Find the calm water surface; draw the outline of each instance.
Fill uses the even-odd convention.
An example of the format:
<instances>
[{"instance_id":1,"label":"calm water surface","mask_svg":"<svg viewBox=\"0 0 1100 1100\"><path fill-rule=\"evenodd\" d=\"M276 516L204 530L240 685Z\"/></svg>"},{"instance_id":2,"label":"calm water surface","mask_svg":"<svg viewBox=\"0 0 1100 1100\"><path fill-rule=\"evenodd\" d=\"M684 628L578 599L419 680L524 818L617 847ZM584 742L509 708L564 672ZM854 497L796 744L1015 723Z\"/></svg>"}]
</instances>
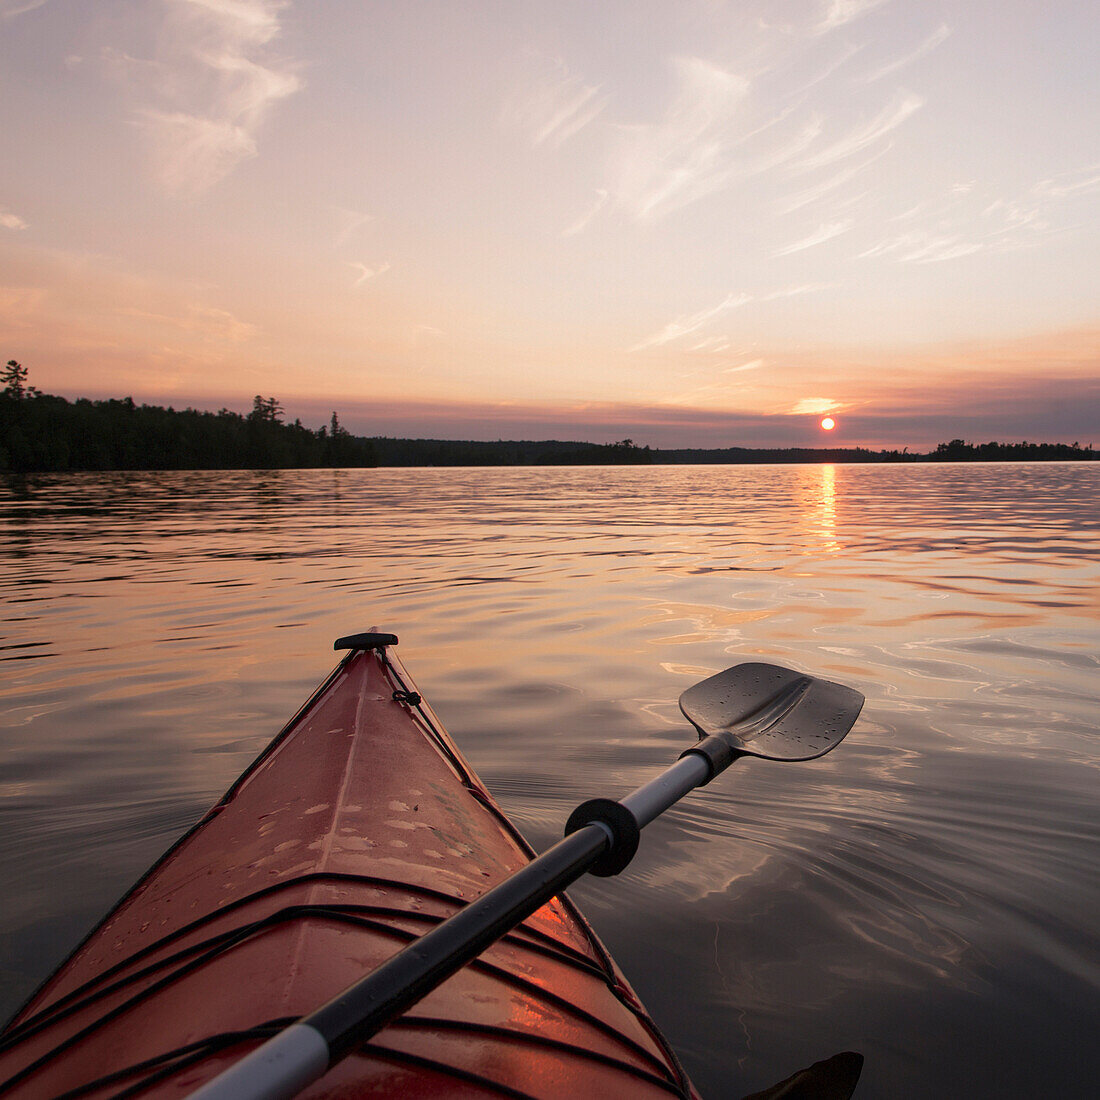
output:
<instances>
[{"instance_id":1,"label":"calm water surface","mask_svg":"<svg viewBox=\"0 0 1100 1100\"><path fill-rule=\"evenodd\" d=\"M857 687L869 698L861 719L842 747L820 762L784 765L747 761L648 828L637 859L621 878L581 884L574 893L708 1097L741 1096L837 1050L858 1049L868 1058L858 1097L1093 1096L1100 1073L1100 830L1097 721L1100 705L1100 465L989 465L400 470L67 475L0 489L0 1011L14 1008L143 869L223 791L333 665L332 639L376 624L400 634L402 658L485 780L537 848L552 843L573 804L594 794L624 795L692 740L677 712L677 695L695 680L743 659L773 660Z\"/></svg>"}]
</instances>

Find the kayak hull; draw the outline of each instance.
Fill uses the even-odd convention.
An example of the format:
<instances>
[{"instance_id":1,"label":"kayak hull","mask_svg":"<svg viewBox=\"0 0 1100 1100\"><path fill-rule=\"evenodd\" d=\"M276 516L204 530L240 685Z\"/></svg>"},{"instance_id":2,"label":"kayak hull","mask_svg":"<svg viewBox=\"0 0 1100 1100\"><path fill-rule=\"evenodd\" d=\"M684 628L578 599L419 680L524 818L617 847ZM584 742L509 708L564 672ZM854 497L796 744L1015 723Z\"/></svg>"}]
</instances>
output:
<instances>
[{"instance_id":1,"label":"kayak hull","mask_svg":"<svg viewBox=\"0 0 1100 1100\"><path fill-rule=\"evenodd\" d=\"M185 1096L281 1028L310 1012L527 862L532 854L445 732L390 650L354 651L207 815L157 862L15 1017L0 1038L0 1078L13 1096L119 1095ZM439 1096L695 1095L673 1053L587 923L565 897L554 899L301 1094L308 1097Z\"/></svg>"}]
</instances>

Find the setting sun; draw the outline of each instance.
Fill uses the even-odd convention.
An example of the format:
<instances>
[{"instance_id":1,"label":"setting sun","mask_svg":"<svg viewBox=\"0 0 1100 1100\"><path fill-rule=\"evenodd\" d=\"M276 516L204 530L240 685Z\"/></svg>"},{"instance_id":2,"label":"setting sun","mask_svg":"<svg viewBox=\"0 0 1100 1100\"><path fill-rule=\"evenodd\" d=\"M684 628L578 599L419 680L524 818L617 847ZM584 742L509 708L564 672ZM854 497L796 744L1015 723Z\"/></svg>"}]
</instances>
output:
<instances>
[{"instance_id":1,"label":"setting sun","mask_svg":"<svg viewBox=\"0 0 1100 1100\"><path fill-rule=\"evenodd\" d=\"M825 417L820 421L820 426L823 430L830 431L834 429L836 425L835 420L831 417Z\"/></svg>"}]
</instances>

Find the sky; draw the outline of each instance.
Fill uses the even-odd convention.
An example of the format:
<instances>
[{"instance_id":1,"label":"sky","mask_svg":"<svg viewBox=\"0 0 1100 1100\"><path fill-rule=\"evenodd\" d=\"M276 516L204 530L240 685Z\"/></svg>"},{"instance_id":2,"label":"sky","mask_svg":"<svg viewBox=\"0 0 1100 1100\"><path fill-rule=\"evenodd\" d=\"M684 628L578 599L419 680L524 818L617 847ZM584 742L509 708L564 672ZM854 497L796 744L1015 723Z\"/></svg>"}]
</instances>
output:
<instances>
[{"instance_id":1,"label":"sky","mask_svg":"<svg viewBox=\"0 0 1100 1100\"><path fill-rule=\"evenodd\" d=\"M278 397L290 417L318 427L335 411L355 433L443 438L633 440L655 446L864 446L924 449L951 438L1100 443L1100 6L1092 0L356 0L0 0L0 361L17 358L46 393L247 411L255 394Z\"/></svg>"}]
</instances>

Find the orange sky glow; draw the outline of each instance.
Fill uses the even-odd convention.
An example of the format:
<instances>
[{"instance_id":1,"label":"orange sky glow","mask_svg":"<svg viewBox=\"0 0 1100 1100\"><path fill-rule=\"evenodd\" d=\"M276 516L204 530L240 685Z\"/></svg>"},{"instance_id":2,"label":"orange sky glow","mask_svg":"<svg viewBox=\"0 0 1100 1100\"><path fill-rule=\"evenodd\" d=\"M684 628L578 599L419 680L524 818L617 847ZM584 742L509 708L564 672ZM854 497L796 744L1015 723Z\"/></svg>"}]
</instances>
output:
<instances>
[{"instance_id":1,"label":"orange sky glow","mask_svg":"<svg viewBox=\"0 0 1100 1100\"><path fill-rule=\"evenodd\" d=\"M290 416L318 426L335 410L356 433L464 438L621 439L661 446L812 446L831 415L836 445L925 448L952 437L1092 442L1100 416L1100 315L1095 286L1100 158L1093 118L1100 79L1084 45L1100 30L1092 4L1011 0L995 7L901 0L709 2L579 5L311 5L260 0L110 0L79 7L54 0L0 0L0 361L18 358L45 392L246 411L254 393L277 396Z\"/></svg>"}]
</instances>

